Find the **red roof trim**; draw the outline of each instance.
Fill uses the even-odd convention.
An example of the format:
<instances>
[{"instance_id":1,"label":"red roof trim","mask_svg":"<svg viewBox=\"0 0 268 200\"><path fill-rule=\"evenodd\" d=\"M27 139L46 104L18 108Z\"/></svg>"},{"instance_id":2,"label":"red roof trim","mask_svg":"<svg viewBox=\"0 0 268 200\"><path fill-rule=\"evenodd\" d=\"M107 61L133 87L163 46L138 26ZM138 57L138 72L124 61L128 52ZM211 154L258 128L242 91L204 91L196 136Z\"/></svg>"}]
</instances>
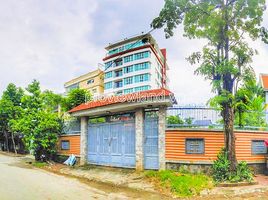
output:
<instances>
[{"instance_id":1,"label":"red roof trim","mask_svg":"<svg viewBox=\"0 0 268 200\"><path fill-rule=\"evenodd\" d=\"M135 102L139 100L143 100L154 97L164 97L171 96L174 94L173 93L166 89L162 88L161 89L149 90L136 93L127 94L127 95L116 96L106 97L100 100L93 101L82 104L70 110L69 113L72 113L84 110L92 109L93 108L106 106L119 103L130 102Z\"/></svg>"},{"instance_id":2,"label":"red roof trim","mask_svg":"<svg viewBox=\"0 0 268 200\"><path fill-rule=\"evenodd\" d=\"M268 74L260 74L261 78L262 87L263 87L266 92L268 89Z\"/></svg>"}]
</instances>

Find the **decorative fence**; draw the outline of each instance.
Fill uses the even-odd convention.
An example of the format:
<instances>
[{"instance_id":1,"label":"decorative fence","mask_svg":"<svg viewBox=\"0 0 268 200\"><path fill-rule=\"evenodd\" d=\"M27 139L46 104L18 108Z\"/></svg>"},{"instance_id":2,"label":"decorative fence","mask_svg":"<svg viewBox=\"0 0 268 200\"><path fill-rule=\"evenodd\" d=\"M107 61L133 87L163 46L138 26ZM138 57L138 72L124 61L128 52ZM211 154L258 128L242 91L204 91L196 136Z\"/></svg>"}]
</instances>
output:
<instances>
[{"instance_id":1,"label":"decorative fence","mask_svg":"<svg viewBox=\"0 0 268 200\"><path fill-rule=\"evenodd\" d=\"M219 110L213 108L197 106L177 106L168 108L167 115L167 128L201 128L222 129L223 127L223 122L221 114ZM236 116L235 123L235 129L244 130L268 130L267 123L268 125L268 112L256 111L247 111L242 114L243 118L243 123L239 124L239 120Z\"/></svg>"}]
</instances>

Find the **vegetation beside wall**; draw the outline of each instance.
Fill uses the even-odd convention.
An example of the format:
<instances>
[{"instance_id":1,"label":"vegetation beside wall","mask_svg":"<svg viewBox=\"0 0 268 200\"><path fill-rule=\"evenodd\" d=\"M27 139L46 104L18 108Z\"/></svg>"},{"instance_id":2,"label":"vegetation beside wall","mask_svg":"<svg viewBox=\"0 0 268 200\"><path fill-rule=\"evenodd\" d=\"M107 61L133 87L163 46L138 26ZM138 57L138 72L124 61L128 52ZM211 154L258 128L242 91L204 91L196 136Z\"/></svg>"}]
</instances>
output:
<instances>
[{"instance_id":1,"label":"vegetation beside wall","mask_svg":"<svg viewBox=\"0 0 268 200\"><path fill-rule=\"evenodd\" d=\"M203 174L192 174L184 170L174 171L168 170L164 170L162 171L149 171L145 172L145 176L151 181L155 184L156 188L157 187L165 193L169 193L173 195L173 196L182 197L186 197L195 195L199 195L202 190L209 189L213 187L213 182L211 178L210 177ZM162 190L164 189L165 191Z\"/></svg>"}]
</instances>

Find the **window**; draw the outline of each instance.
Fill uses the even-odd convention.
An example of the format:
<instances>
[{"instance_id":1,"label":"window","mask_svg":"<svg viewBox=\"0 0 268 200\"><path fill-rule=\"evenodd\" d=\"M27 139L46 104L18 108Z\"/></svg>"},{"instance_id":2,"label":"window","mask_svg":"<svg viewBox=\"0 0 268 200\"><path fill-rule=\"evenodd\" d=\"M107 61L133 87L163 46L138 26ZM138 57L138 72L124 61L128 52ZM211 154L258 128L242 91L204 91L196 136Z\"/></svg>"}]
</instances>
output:
<instances>
[{"instance_id":1,"label":"window","mask_svg":"<svg viewBox=\"0 0 268 200\"><path fill-rule=\"evenodd\" d=\"M148 51L143 52L134 54L134 60L143 59L144 58L148 58L150 54L150 52Z\"/></svg>"},{"instance_id":2,"label":"window","mask_svg":"<svg viewBox=\"0 0 268 200\"><path fill-rule=\"evenodd\" d=\"M148 62L144 62L146 63L141 63L133 65L135 66L135 71L144 70L145 69L149 69L150 66Z\"/></svg>"},{"instance_id":3,"label":"window","mask_svg":"<svg viewBox=\"0 0 268 200\"><path fill-rule=\"evenodd\" d=\"M87 81L87 84L91 84L94 83L94 79L91 79Z\"/></svg>"},{"instance_id":4,"label":"window","mask_svg":"<svg viewBox=\"0 0 268 200\"><path fill-rule=\"evenodd\" d=\"M107 89L111 89L112 87L112 82L108 82L104 84L104 88Z\"/></svg>"},{"instance_id":5,"label":"window","mask_svg":"<svg viewBox=\"0 0 268 200\"><path fill-rule=\"evenodd\" d=\"M266 154L267 152L267 147L265 145L264 140L252 140L252 154Z\"/></svg>"},{"instance_id":6,"label":"window","mask_svg":"<svg viewBox=\"0 0 268 200\"><path fill-rule=\"evenodd\" d=\"M129 56L124 57L124 63L125 63L133 61L133 55L129 55Z\"/></svg>"},{"instance_id":7,"label":"window","mask_svg":"<svg viewBox=\"0 0 268 200\"><path fill-rule=\"evenodd\" d=\"M106 72L105 75L105 79L111 78L112 76L112 72Z\"/></svg>"},{"instance_id":8,"label":"window","mask_svg":"<svg viewBox=\"0 0 268 200\"><path fill-rule=\"evenodd\" d=\"M79 83L75 83L77 84L74 84L70 86L66 87L66 89L68 92L74 89L80 88L79 87Z\"/></svg>"},{"instance_id":9,"label":"window","mask_svg":"<svg viewBox=\"0 0 268 200\"><path fill-rule=\"evenodd\" d=\"M186 154L204 154L205 150L204 152L204 139L194 138L190 138L192 139L187 138L186 141Z\"/></svg>"},{"instance_id":10,"label":"window","mask_svg":"<svg viewBox=\"0 0 268 200\"><path fill-rule=\"evenodd\" d=\"M134 93L133 92L133 88L129 88L131 89L126 89L124 90L124 94Z\"/></svg>"},{"instance_id":11,"label":"window","mask_svg":"<svg viewBox=\"0 0 268 200\"><path fill-rule=\"evenodd\" d=\"M117 81L116 83L115 81L114 87L117 88L123 87L123 82L121 81Z\"/></svg>"},{"instance_id":12,"label":"window","mask_svg":"<svg viewBox=\"0 0 268 200\"><path fill-rule=\"evenodd\" d=\"M94 95L97 91L97 89L93 89L92 92Z\"/></svg>"},{"instance_id":13,"label":"window","mask_svg":"<svg viewBox=\"0 0 268 200\"><path fill-rule=\"evenodd\" d=\"M61 143L61 150L69 150L70 148L70 141L68 140L62 140Z\"/></svg>"},{"instance_id":14,"label":"window","mask_svg":"<svg viewBox=\"0 0 268 200\"><path fill-rule=\"evenodd\" d=\"M133 72L133 66L132 65L130 66L125 67L123 68L124 70L125 75L127 73Z\"/></svg>"},{"instance_id":15,"label":"window","mask_svg":"<svg viewBox=\"0 0 268 200\"><path fill-rule=\"evenodd\" d=\"M126 77L128 78L124 78L124 84L127 85L134 83L133 82L133 77Z\"/></svg>"},{"instance_id":16,"label":"window","mask_svg":"<svg viewBox=\"0 0 268 200\"><path fill-rule=\"evenodd\" d=\"M111 67L113 62L112 61L108 61L110 62L105 63L105 70Z\"/></svg>"},{"instance_id":17,"label":"window","mask_svg":"<svg viewBox=\"0 0 268 200\"><path fill-rule=\"evenodd\" d=\"M119 96L123 94L123 91L121 90L116 92L116 96Z\"/></svg>"},{"instance_id":18,"label":"window","mask_svg":"<svg viewBox=\"0 0 268 200\"><path fill-rule=\"evenodd\" d=\"M114 61L114 67L120 66L124 63L123 62L122 58L120 58L115 60Z\"/></svg>"},{"instance_id":19,"label":"window","mask_svg":"<svg viewBox=\"0 0 268 200\"><path fill-rule=\"evenodd\" d=\"M114 73L114 77L119 77L123 75L123 74L122 70L118 70L120 71L115 71Z\"/></svg>"},{"instance_id":20,"label":"window","mask_svg":"<svg viewBox=\"0 0 268 200\"><path fill-rule=\"evenodd\" d=\"M134 91L135 89L135 92L145 91L146 90L150 90L151 87L147 85L145 86L135 87Z\"/></svg>"},{"instance_id":21,"label":"window","mask_svg":"<svg viewBox=\"0 0 268 200\"><path fill-rule=\"evenodd\" d=\"M148 81L150 80L150 74L147 73L147 74L136 75L135 77L135 81L136 83Z\"/></svg>"}]
</instances>

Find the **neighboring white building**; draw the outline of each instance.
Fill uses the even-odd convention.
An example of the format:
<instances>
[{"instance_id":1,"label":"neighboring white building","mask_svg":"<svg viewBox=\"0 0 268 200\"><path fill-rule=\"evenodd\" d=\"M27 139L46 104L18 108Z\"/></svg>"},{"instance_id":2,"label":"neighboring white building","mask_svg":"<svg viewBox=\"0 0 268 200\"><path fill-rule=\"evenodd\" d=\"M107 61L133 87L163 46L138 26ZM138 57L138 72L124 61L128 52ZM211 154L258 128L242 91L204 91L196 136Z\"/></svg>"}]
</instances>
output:
<instances>
[{"instance_id":1,"label":"neighboring white building","mask_svg":"<svg viewBox=\"0 0 268 200\"><path fill-rule=\"evenodd\" d=\"M145 34L137 36L131 38L127 38L121 41L111 44L105 48L108 51L106 56L103 60L105 64L104 87L104 94L109 95L118 95L125 94L147 90L161 88L168 88L167 85L168 82L166 72L168 68L166 61L166 49L159 49L157 44L154 38L149 34Z\"/></svg>"}]
</instances>

